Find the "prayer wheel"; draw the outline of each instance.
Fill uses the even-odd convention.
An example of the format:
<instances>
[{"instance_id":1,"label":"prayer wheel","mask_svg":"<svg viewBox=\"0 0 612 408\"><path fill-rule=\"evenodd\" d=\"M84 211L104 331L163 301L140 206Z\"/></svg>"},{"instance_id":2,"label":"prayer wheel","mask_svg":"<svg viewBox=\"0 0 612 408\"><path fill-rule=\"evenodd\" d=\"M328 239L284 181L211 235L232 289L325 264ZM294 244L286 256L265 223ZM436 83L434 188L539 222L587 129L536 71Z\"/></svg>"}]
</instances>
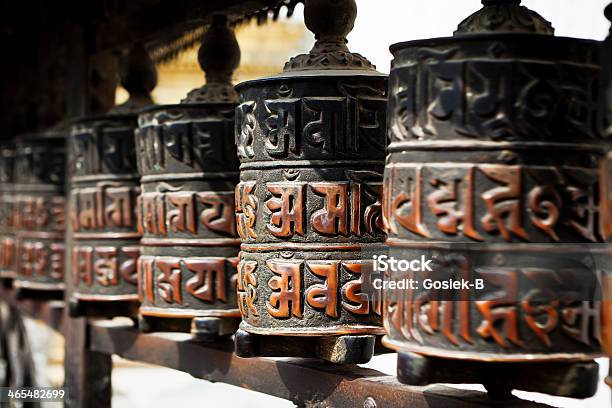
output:
<instances>
[{"instance_id":1,"label":"prayer wheel","mask_svg":"<svg viewBox=\"0 0 612 408\"><path fill-rule=\"evenodd\" d=\"M16 142L13 213L17 246L16 273L13 285L18 290L21 297L52 298L63 298L64 282L64 266L65 194L65 155L66 131L62 127L45 132L20 136Z\"/></svg>"},{"instance_id":2,"label":"prayer wheel","mask_svg":"<svg viewBox=\"0 0 612 408\"><path fill-rule=\"evenodd\" d=\"M386 95L387 79L365 57L350 52L346 45L346 36L352 29L357 11L355 0L336 1L306 0L304 13L306 26L315 34L317 41L310 53L292 58L279 75L244 82L237 86L241 103L236 112L236 143L240 160L240 183L236 190L236 215L238 232L242 240L241 259L238 268L238 299L243 321L235 337L236 353L242 357L267 356L291 356L320 358L337 363L366 363L373 354L376 336L382 334L380 299L370 287L374 274L372 256L382 251L384 236L381 211L382 177L386 152Z\"/></svg>"},{"instance_id":3,"label":"prayer wheel","mask_svg":"<svg viewBox=\"0 0 612 408\"><path fill-rule=\"evenodd\" d=\"M15 272L16 246L14 232L14 221L12 207L13 207L14 185L14 157L15 153L14 146L14 141L4 141L0 147L0 278L11 279L15 277Z\"/></svg>"},{"instance_id":4,"label":"prayer wheel","mask_svg":"<svg viewBox=\"0 0 612 408\"><path fill-rule=\"evenodd\" d=\"M520 5L520 0L483 0L484 7L461 23L454 37L397 43L391 47L394 59L389 82L389 155L385 172L384 217L388 235L389 257L407 260L423 257L432 263L421 270L390 270L385 273L385 281L412 281L408 290L384 289L385 345L399 352L398 379L406 384L451 383L482 383L493 397L507 398L513 388L574 397L586 397L595 393L598 374L593 358L601 353L601 337L597 269L611 267L599 226L599 163L607 148L599 128L600 43L553 36L553 26L538 14Z\"/></svg>"},{"instance_id":5,"label":"prayer wheel","mask_svg":"<svg viewBox=\"0 0 612 408\"><path fill-rule=\"evenodd\" d=\"M198 56L201 67L206 73L206 85L190 92L180 104L159 106L145 110L140 115L136 139L138 163L141 176L141 195L138 202L139 222L143 235L141 243L142 253L138 265L138 279L141 325L142 330L191 331L198 340L211 341L234 333L238 324L239 313L236 301L236 270L240 242L237 236L234 215L234 190L238 180L238 163L233 139L234 113L238 98L231 82L232 74L239 64L240 51L234 34L224 16L216 16L204 36Z\"/></svg>"},{"instance_id":6,"label":"prayer wheel","mask_svg":"<svg viewBox=\"0 0 612 408\"><path fill-rule=\"evenodd\" d=\"M140 193L140 183L136 161L134 131L138 125L136 111L153 104L150 94L157 82L157 73L153 62L142 45L136 44L122 60L120 69L122 86L131 94L128 101L114 108L107 114L83 118L74 123L69 140L70 186L70 213L72 246L70 250L73 285L69 304L71 316L87 316L110 317L118 315L137 317L138 304L136 268L140 252L141 233L137 227L136 202Z\"/></svg>"}]
</instances>

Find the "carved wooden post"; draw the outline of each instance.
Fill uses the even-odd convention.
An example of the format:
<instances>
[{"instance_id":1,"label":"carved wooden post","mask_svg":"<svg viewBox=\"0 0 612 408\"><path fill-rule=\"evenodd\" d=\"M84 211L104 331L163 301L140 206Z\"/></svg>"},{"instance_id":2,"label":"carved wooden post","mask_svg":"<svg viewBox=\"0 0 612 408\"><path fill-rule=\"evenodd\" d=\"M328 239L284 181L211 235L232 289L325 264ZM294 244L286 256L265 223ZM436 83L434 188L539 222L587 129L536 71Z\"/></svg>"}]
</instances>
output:
<instances>
[{"instance_id":1,"label":"carved wooden post","mask_svg":"<svg viewBox=\"0 0 612 408\"><path fill-rule=\"evenodd\" d=\"M234 112L238 98L231 83L231 77L240 60L240 51L233 32L224 16L216 16L204 37L199 52L199 62L206 75L206 85L190 92L181 104L160 106L146 110L140 115L137 136L137 151L142 193L138 202L139 222L143 234L142 253L138 266L141 325L142 330L191 331L197 338L206 341L233 334L237 327L239 314L236 304L235 276L239 247L234 218L234 189L238 179L238 165L232 136Z\"/></svg>"},{"instance_id":2,"label":"carved wooden post","mask_svg":"<svg viewBox=\"0 0 612 408\"><path fill-rule=\"evenodd\" d=\"M357 11L355 0L335 1L307 0L305 4L305 23L318 39L311 53L291 58L280 75L246 82L237 86L241 99L236 118L236 142L241 163L241 181L236 190L236 214L238 231L243 241L238 282L238 299L242 317L241 329L236 335L236 353L241 357L264 356L297 356L322 358L337 363L360 363L368 361L373 354L375 335L382 334L379 298L375 298L370 284L373 276L372 255L380 252L384 238L381 215L382 175L386 150L386 76L379 73L367 59L348 50L345 37L352 29Z\"/></svg>"},{"instance_id":3,"label":"carved wooden post","mask_svg":"<svg viewBox=\"0 0 612 408\"><path fill-rule=\"evenodd\" d=\"M539 15L521 6L519 0L483 0L484 8L461 23L454 37L393 44L394 62L390 78L389 131L391 142L385 176L384 213L389 236L390 255L402 260L423 256L433 260L429 272L391 272L385 277L392 280L413 279L419 288L385 292L385 345L399 351L398 374L400 381L410 384L437 382L483 383L493 397L507 397L513 388L576 397L592 396L597 385L597 366L591 359L601 352L600 318L595 265L610 265L598 226L598 164L606 149L598 129L597 100L600 72L598 42L554 37L552 26ZM453 290L443 290L426 284L452 280L461 285Z\"/></svg>"},{"instance_id":4,"label":"carved wooden post","mask_svg":"<svg viewBox=\"0 0 612 408\"><path fill-rule=\"evenodd\" d=\"M14 157L15 153L14 144L14 140L3 142L0 148L0 278L5 279L13 279L16 273L15 268L16 250L13 211L12 213L14 194Z\"/></svg>"},{"instance_id":5,"label":"carved wooden post","mask_svg":"<svg viewBox=\"0 0 612 408\"><path fill-rule=\"evenodd\" d=\"M107 114L82 118L73 125L69 143L71 173L70 200L71 211L69 232L73 243L69 251L71 262L73 285L69 304L71 316L103 316L110 317L119 315L136 317L138 308L136 266L140 251L139 247L141 234L137 227L136 202L140 189L134 141L134 131L137 127L137 110L154 103L149 95L158 81L155 66L142 45L136 44L122 60L120 72L122 85L131 95L127 102L114 108Z\"/></svg>"},{"instance_id":6,"label":"carved wooden post","mask_svg":"<svg viewBox=\"0 0 612 408\"><path fill-rule=\"evenodd\" d=\"M64 256L65 201L64 197L65 171L65 147L66 133L64 129L20 136L17 142L15 160L15 198L13 212L16 228L17 250L16 268L17 274L13 284L18 290L21 296L34 296L40 298L63 298Z\"/></svg>"}]
</instances>

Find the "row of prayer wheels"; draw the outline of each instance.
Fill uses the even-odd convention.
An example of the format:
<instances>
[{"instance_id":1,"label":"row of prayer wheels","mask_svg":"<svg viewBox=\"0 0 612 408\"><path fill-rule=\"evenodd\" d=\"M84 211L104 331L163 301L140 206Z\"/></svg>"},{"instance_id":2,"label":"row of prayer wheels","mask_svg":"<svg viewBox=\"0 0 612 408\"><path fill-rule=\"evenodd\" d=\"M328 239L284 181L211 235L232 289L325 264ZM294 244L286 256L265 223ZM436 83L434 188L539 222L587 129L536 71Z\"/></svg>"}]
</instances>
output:
<instances>
[{"instance_id":1,"label":"row of prayer wheels","mask_svg":"<svg viewBox=\"0 0 612 408\"><path fill-rule=\"evenodd\" d=\"M408 384L481 382L493 396L504 398L515 388L573 397L593 396L599 379L596 358L611 337L610 292L601 294L612 268L612 250L606 242L612 235L612 176L606 96L612 69L601 70L612 57L612 44L554 36L552 24L514 0L483 0L483 8L462 22L452 37L398 43L391 47L394 58L389 78L345 44L357 13L355 1L305 0L305 24L317 37L311 53L292 57L281 74L232 86L231 78L240 61L240 49L225 18L217 15L206 33L198 56L207 84L189 93L179 104L154 106L148 95L157 82L155 70L143 47L134 47L122 71L122 82L131 99L108 114L71 121L48 132L16 138L16 143L3 145L1 159L1 277L11 277L21 296L56 297L66 288L71 316L137 318L142 331L190 331L196 339L213 343L233 335L238 356L316 357L335 363L366 363L376 352L398 351L398 379Z\"/></svg>"}]
</instances>

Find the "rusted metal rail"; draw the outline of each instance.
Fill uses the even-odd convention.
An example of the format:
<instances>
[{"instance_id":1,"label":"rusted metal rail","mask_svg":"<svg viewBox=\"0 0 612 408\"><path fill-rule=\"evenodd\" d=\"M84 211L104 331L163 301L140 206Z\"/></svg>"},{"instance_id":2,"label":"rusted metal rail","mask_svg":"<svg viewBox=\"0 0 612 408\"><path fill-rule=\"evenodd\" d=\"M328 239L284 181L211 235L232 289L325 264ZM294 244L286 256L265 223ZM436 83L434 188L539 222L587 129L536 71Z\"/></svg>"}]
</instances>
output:
<instances>
[{"instance_id":1,"label":"rusted metal rail","mask_svg":"<svg viewBox=\"0 0 612 408\"><path fill-rule=\"evenodd\" d=\"M465 391L439 385L425 387L407 386L399 383L394 376L387 375L378 371L357 366L343 366L325 363L319 360L258 358L246 359L237 357L233 352L233 343L229 342L215 345L193 342L189 334L175 333L142 334L128 324L115 321L100 321L89 324L89 348L96 353L115 354L127 359L144 362L183 371L197 378L215 382L221 382L289 400L298 406L309 407L421 407L475 407L496 405L483 392ZM498 403L506 407L546 407L544 405L517 399Z\"/></svg>"}]
</instances>

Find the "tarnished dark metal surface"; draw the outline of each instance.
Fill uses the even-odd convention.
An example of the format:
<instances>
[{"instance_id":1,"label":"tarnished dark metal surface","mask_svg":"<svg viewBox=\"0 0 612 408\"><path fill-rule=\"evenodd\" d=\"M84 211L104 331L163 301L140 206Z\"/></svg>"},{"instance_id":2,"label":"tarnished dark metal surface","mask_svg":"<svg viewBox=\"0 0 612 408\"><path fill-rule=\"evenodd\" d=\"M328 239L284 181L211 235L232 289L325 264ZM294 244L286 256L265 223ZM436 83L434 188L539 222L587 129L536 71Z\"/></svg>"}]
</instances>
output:
<instances>
[{"instance_id":1,"label":"tarnished dark metal surface","mask_svg":"<svg viewBox=\"0 0 612 408\"><path fill-rule=\"evenodd\" d=\"M13 141L4 141L0 147L0 278L14 278L16 271L16 246L14 224L15 220L13 216L14 186L14 165L15 147Z\"/></svg>"},{"instance_id":2,"label":"tarnished dark metal surface","mask_svg":"<svg viewBox=\"0 0 612 408\"><path fill-rule=\"evenodd\" d=\"M70 168L70 214L72 246L70 250L73 285L70 297L71 314L93 316L136 315L138 306L136 269L139 255L141 233L138 228L136 209L136 203L141 190L136 160L134 131L137 127L137 116L134 112L144 106L152 105L150 94L157 81L155 66L142 47L136 44L121 62L122 85L131 94L127 102L114 108L108 114L85 118L76 122L72 127L68 145Z\"/></svg>"},{"instance_id":3,"label":"tarnished dark metal surface","mask_svg":"<svg viewBox=\"0 0 612 408\"><path fill-rule=\"evenodd\" d=\"M241 181L236 190L236 214L239 233L243 242L239 269L238 292L243 332L236 338L237 352L244 356L258 353L248 344L259 339L245 334L262 335L261 343L287 342L271 336L327 336L381 334L380 304L363 289L372 278L372 254L380 250L384 237L381 221L382 174L386 150L386 77L376 71L366 58L347 50L345 37L351 29L356 15L356 4L351 0L330 3L318 1L306 1L305 23L317 35L317 41L311 53L291 58L282 74L243 83L237 86L241 100L236 119L236 142L241 163ZM284 355L280 345L274 355Z\"/></svg>"},{"instance_id":4,"label":"tarnished dark metal surface","mask_svg":"<svg viewBox=\"0 0 612 408\"><path fill-rule=\"evenodd\" d=\"M69 144L72 170L70 198L71 202L71 232L73 237L72 258L72 276L74 287L71 297L74 301L94 302L111 301L137 301L136 276L136 266L140 250L139 246L140 234L137 230L136 203L140 188L135 158L134 133L137 123L137 115L105 115L100 117L81 120L73 126Z\"/></svg>"},{"instance_id":5,"label":"tarnished dark metal surface","mask_svg":"<svg viewBox=\"0 0 612 408\"><path fill-rule=\"evenodd\" d=\"M391 280L414 279L421 283L418 289L385 291L385 344L395 350L437 357L486 362L585 361L601 352L600 314L596 271L612 267L599 225L599 163L606 150L599 128L597 103L600 74L599 43L551 36L552 29L538 16L506 23L482 16L501 14L501 18L512 19L527 12L514 1L485 2L485 8L462 24L454 37L400 43L390 47L395 57L390 78L389 134L391 139L385 177L384 213L389 236L390 255L400 259L431 258L433 272L393 272L386 277ZM480 278L485 286L446 291L424 288L426 278L437 280L464 279L473 284ZM400 362L401 381L420 383L418 370L403 369ZM560 381L548 392L564 394L564 384ZM497 21L498 25L480 27L483 22ZM532 28L515 28L519 22ZM452 382L466 379L457 374ZM582 397L588 392L571 390Z\"/></svg>"},{"instance_id":6,"label":"tarnished dark metal surface","mask_svg":"<svg viewBox=\"0 0 612 408\"><path fill-rule=\"evenodd\" d=\"M224 18L217 18L204 37L199 57L201 66L207 72L207 85L191 92L181 104L160 106L146 111L140 115L137 136L137 152L142 190L138 205L140 225L143 233L141 258L138 265L140 309L145 329L189 330L192 319L196 318L192 327L193 333L233 334L239 314L236 304L236 269L239 246L234 217L234 189L238 179L238 166L232 132L236 95L230 82L232 73L239 63L239 49L233 33L227 26Z\"/></svg>"},{"instance_id":7,"label":"tarnished dark metal surface","mask_svg":"<svg viewBox=\"0 0 612 408\"><path fill-rule=\"evenodd\" d=\"M27 291L46 291L57 292L64 289L64 233L66 221L64 208L65 202L65 153L66 133L62 130L53 130L48 132L21 136L17 141L15 159L15 196L12 216L15 220L16 236L18 246L16 264L17 275L14 281L14 286Z\"/></svg>"}]
</instances>

